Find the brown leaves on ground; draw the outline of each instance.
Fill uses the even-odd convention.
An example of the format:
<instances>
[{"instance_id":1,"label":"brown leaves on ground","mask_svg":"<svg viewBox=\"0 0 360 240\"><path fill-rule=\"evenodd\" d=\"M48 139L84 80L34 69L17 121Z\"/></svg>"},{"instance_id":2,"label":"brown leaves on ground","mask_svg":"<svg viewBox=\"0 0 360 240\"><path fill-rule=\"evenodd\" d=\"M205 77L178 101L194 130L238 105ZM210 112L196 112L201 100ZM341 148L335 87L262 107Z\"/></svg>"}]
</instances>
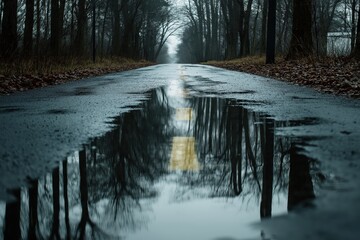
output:
<instances>
[{"instance_id":1,"label":"brown leaves on ground","mask_svg":"<svg viewBox=\"0 0 360 240\"><path fill-rule=\"evenodd\" d=\"M310 86L320 91L339 95L343 95L354 98L360 99L360 62L350 58L325 58L320 60L316 59L305 59L290 61L286 61L283 59L277 59L276 64L265 64L265 57L248 57L235 60L219 62L208 62L207 64L232 70L240 71L291 82L300 85Z\"/></svg>"},{"instance_id":2,"label":"brown leaves on ground","mask_svg":"<svg viewBox=\"0 0 360 240\"><path fill-rule=\"evenodd\" d=\"M92 63L88 61L77 61L75 64L71 59L65 63L54 62L41 62L40 65L35 67L35 63L30 63L22 61L19 61L17 65L14 63L0 63L0 95L8 94L19 91L23 91L31 89L44 87L46 86L59 84L88 77L103 75L108 73L124 71L152 65L152 63L144 61L135 61L123 59L107 59L103 60L100 60L96 63Z\"/></svg>"}]
</instances>

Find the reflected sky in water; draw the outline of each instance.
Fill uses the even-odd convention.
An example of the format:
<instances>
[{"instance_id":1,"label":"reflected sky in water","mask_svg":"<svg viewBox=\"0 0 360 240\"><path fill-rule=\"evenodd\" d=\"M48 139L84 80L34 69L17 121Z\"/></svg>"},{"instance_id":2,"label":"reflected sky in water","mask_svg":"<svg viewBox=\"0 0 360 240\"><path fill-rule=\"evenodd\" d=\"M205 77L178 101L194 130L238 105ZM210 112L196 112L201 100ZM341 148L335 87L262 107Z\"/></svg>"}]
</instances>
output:
<instances>
[{"instance_id":1,"label":"reflected sky in water","mask_svg":"<svg viewBox=\"0 0 360 240\"><path fill-rule=\"evenodd\" d=\"M297 207L310 205L316 191L318 166L314 161L300 154L302 140L276 136L276 130L292 124L285 122L276 122L264 114L250 111L231 99L193 97L190 91L186 89L186 75L177 80L173 80L168 87L154 90L148 93L148 99L140 108L112 119L112 130L103 136L92 139L80 149L61 163L57 169L40 179L29 179L29 187L11 191L20 201L0 203L0 227L3 231L2 239L15 239L19 237L31 239L127 239L131 240L156 239L211 239L272 239L261 235L261 229L253 228L251 224L276 215L284 214Z\"/></svg>"}]
</instances>

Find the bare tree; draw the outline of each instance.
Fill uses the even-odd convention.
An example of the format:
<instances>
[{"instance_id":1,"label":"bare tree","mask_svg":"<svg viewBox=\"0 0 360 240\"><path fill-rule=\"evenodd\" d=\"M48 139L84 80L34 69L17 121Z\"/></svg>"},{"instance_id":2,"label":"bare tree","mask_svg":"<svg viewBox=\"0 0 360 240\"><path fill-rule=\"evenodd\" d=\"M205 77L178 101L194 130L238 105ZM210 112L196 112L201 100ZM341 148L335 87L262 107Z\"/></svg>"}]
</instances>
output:
<instances>
[{"instance_id":1,"label":"bare tree","mask_svg":"<svg viewBox=\"0 0 360 240\"><path fill-rule=\"evenodd\" d=\"M33 46L33 37L34 17L34 0L26 0L26 11L25 26L24 33L23 50L23 54L27 56L31 55Z\"/></svg>"},{"instance_id":2,"label":"bare tree","mask_svg":"<svg viewBox=\"0 0 360 240\"><path fill-rule=\"evenodd\" d=\"M240 26L242 29L243 25L240 21L240 19L242 19L239 14L240 12L240 7L244 5L240 4L237 0L224 0L222 1L221 2L221 7L223 15L224 22L226 30L226 43L225 58L229 60L229 59L233 59L236 58L237 54L237 47L239 36L239 28L240 32L244 32L240 29Z\"/></svg>"},{"instance_id":3,"label":"bare tree","mask_svg":"<svg viewBox=\"0 0 360 240\"><path fill-rule=\"evenodd\" d=\"M87 17L86 0L79 0L78 2L78 6L77 25L77 29L74 46L75 46L75 51L78 57L79 56L83 56L85 49L85 30L87 22Z\"/></svg>"},{"instance_id":4,"label":"bare tree","mask_svg":"<svg viewBox=\"0 0 360 240\"><path fill-rule=\"evenodd\" d=\"M275 63L275 55L276 27L276 0L269 0L269 6L268 11L269 9L268 16L267 34L267 38L266 57L266 62L267 64L271 64Z\"/></svg>"},{"instance_id":5,"label":"bare tree","mask_svg":"<svg viewBox=\"0 0 360 240\"><path fill-rule=\"evenodd\" d=\"M359 8L358 15L357 32L356 43L354 49L354 55L356 59L360 59L360 10Z\"/></svg>"},{"instance_id":6,"label":"bare tree","mask_svg":"<svg viewBox=\"0 0 360 240\"><path fill-rule=\"evenodd\" d=\"M17 33L17 0L4 0L2 27L1 38L1 56L5 58L9 58L13 56L17 48L17 40L18 42Z\"/></svg>"},{"instance_id":7,"label":"bare tree","mask_svg":"<svg viewBox=\"0 0 360 240\"><path fill-rule=\"evenodd\" d=\"M16 190L12 190L11 192L15 198L15 202L10 202L6 204L5 220L4 225L4 240L18 240L22 239L21 232L21 225L20 221L21 211L21 191L22 190L18 189Z\"/></svg>"},{"instance_id":8,"label":"bare tree","mask_svg":"<svg viewBox=\"0 0 360 240\"><path fill-rule=\"evenodd\" d=\"M301 1L297 0L293 0L293 17L292 36L289 50L287 55L287 59L292 59L296 58L309 56L313 54L312 28L312 0L303 0Z\"/></svg>"}]
</instances>

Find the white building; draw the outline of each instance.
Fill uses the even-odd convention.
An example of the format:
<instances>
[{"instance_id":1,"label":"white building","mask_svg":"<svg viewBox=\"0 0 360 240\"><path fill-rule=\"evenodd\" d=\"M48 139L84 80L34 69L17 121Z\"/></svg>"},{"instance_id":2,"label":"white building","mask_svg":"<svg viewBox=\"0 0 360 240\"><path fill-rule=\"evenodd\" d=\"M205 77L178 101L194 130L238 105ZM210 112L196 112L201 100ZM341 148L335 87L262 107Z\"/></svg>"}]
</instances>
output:
<instances>
[{"instance_id":1,"label":"white building","mask_svg":"<svg viewBox=\"0 0 360 240\"><path fill-rule=\"evenodd\" d=\"M329 32L327 38L327 55L332 56L340 56L349 55L351 52L351 33L349 32Z\"/></svg>"}]
</instances>

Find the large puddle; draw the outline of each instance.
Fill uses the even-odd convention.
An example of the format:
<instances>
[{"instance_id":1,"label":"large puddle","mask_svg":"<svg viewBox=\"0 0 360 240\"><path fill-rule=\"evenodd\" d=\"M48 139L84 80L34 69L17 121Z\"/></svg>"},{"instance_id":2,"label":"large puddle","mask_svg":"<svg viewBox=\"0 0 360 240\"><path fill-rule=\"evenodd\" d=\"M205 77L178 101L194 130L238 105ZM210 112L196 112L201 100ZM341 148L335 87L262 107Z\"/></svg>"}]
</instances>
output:
<instances>
[{"instance_id":1,"label":"large puddle","mask_svg":"<svg viewBox=\"0 0 360 240\"><path fill-rule=\"evenodd\" d=\"M265 115L248 110L236 100L193 96L184 86L182 81L175 81L168 87L148 92L149 99L138 108L115 118L111 122L113 129L103 136L92 139L77 152L67 158L51 173L39 179L29 179L29 187L10 191L18 201L0 204L0 227L3 233L2 239L54 239L90 239L169 240L195 239L200 240L273 239L252 224L271 217L284 214L296 208L311 206L311 200L315 198L317 185L321 178L316 162L300 153L303 140L277 135L277 130L302 122L277 122Z\"/></svg>"}]
</instances>

